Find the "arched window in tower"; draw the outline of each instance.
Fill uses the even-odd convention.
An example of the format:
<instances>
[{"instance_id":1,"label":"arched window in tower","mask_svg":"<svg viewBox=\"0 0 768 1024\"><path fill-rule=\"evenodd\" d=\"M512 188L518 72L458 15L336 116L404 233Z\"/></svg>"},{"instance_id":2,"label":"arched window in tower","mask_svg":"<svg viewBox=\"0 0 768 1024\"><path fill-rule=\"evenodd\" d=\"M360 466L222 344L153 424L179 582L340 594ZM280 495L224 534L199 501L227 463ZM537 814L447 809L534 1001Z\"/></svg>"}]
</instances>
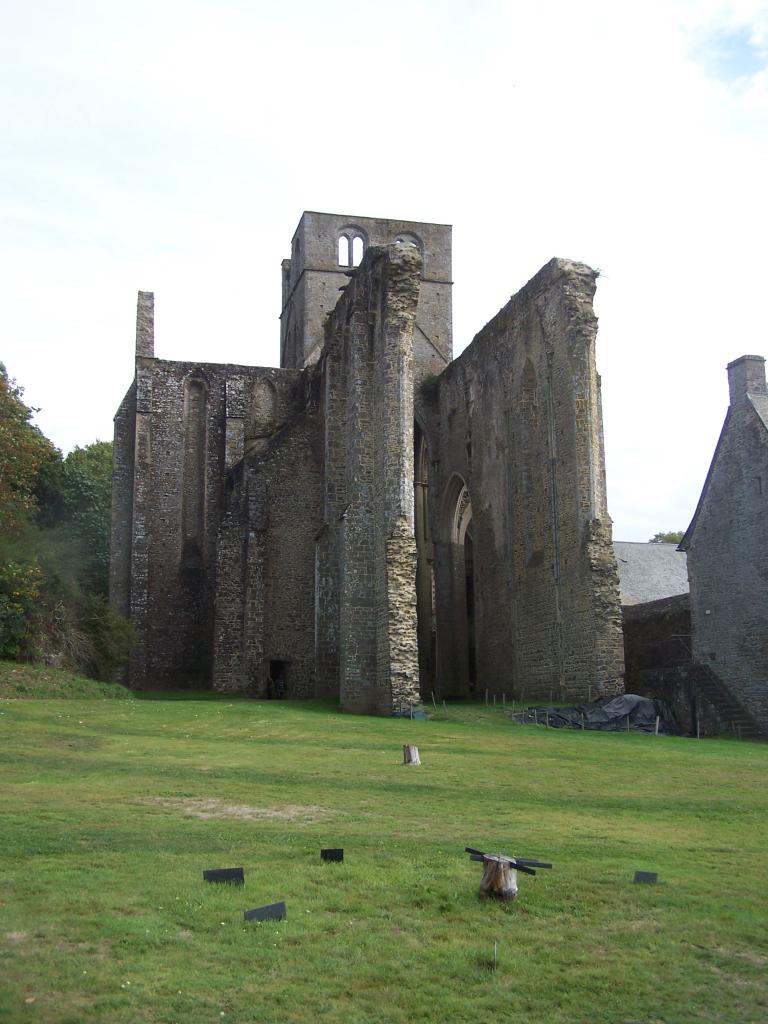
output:
<instances>
[{"instance_id":1,"label":"arched window in tower","mask_svg":"<svg viewBox=\"0 0 768 1024\"><path fill-rule=\"evenodd\" d=\"M349 226L341 229L338 238L338 265L344 267L357 267L362 260L368 242L363 231L355 226Z\"/></svg>"}]
</instances>

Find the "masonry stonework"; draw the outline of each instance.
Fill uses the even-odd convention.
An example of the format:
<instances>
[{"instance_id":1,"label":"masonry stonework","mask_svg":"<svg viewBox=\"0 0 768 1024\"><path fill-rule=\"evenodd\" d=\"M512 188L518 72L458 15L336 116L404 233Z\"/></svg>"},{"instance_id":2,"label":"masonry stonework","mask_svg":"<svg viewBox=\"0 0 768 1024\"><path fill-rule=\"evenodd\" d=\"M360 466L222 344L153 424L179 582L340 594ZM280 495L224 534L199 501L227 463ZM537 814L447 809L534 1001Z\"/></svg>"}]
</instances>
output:
<instances>
[{"instance_id":1,"label":"masonry stonework","mask_svg":"<svg viewBox=\"0 0 768 1024\"><path fill-rule=\"evenodd\" d=\"M467 696L484 691L578 698L622 689L622 639L617 575L606 503L599 381L595 367L594 273L583 265L555 259L527 284L452 363L450 227L305 212L282 270L281 368L171 362L154 356L153 296L139 293L135 379L115 418L111 594L114 605L133 620L138 637L128 676L132 686L207 686L264 697L336 695L347 711L389 714L428 696Z\"/></svg>"},{"instance_id":2,"label":"masonry stonework","mask_svg":"<svg viewBox=\"0 0 768 1024\"><path fill-rule=\"evenodd\" d=\"M579 263L553 260L508 303L440 377L436 395L434 489L446 499L433 505L438 631L437 677L441 686L458 696L474 689L523 692L533 697L604 695L622 690L623 658L616 567L606 504L599 389L594 352L596 323L591 304L596 274ZM469 521L462 537L454 512L459 484L468 503L463 515ZM473 576L463 577L468 537L472 547ZM470 635L463 626L468 599L473 610Z\"/></svg>"},{"instance_id":3,"label":"masonry stonework","mask_svg":"<svg viewBox=\"0 0 768 1024\"><path fill-rule=\"evenodd\" d=\"M696 512L680 546L688 553L694 661L708 667L768 734L768 517L765 510L768 491L768 391L765 374L765 361L762 356L746 355L728 365L730 404Z\"/></svg>"}]
</instances>

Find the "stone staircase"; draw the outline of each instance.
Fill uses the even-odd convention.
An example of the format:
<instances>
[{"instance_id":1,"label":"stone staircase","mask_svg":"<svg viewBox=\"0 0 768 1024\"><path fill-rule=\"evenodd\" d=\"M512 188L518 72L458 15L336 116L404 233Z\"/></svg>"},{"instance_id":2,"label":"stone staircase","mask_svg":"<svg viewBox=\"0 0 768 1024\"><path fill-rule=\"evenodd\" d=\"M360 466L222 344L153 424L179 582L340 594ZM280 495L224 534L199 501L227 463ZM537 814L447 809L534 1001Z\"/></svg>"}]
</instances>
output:
<instances>
[{"instance_id":1,"label":"stone staircase","mask_svg":"<svg viewBox=\"0 0 768 1024\"><path fill-rule=\"evenodd\" d=\"M766 731L720 677L707 665L693 660L690 635L672 635L647 647L651 663L658 667L640 671L641 693L659 696L671 703L682 727L694 736L697 732L698 722L701 726L702 735L714 735L718 730L743 739L768 739Z\"/></svg>"},{"instance_id":2,"label":"stone staircase","mask_svg":"<svg viewBox=\"0 0 768 1024\"><path fill-rule=\"evenodd\" d=\"M693 661L689 668L690 682L698 699L707 701L726 731L741 739L766 739L766 734L758 722L730 691L724 682L707 666Z\"/></svg>"}]
</instances>

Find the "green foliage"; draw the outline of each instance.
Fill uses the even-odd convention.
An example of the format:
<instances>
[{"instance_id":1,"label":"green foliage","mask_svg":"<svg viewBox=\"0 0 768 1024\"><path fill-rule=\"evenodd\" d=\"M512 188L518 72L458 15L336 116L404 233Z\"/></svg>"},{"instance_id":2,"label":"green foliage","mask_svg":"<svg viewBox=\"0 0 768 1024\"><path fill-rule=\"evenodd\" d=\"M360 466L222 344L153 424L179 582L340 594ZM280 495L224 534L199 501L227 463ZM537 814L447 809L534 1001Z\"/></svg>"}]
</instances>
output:
<instances>
[{"instance_id":1,"label":"green foliage","mask_svg":"<svg viewBox=\"0 0 768 1024\"><path fill-rule=\"evenodd\" d=\"M81 544L82 559L80 576L82 585L89 591L106 595L108 588L112 455L112 442L96 442L83 448L77 447L64 459L51 457L44 464L38 479L37 495L39 510L37 516L38 524L48 529L57 529L78 539Z\"/></svg>"},{"instance_id":2,"label":"green foliage","mask_svg":"<svg viewBox=\"0 0 768 1024\"><path fill-rule=\"evenodd\" d=\"M34 411L23 402L23 391L8 375L0 363L0 656L66 665L107 679L128 656L131 634L127 623L107 607L111 497L112 444L104 441L74 449L66 458L29 422Z\"/></svg>"},{"instance_id":3,"label":"green foliage","mask_svg":"<svg viewBox=\"0 0 768 1024\"><path fill-rule=\"evenodd\" d=\"M111 681L119 668L127 662L134 640L134 631L131 623L112 609L104 596L99 594L91 594L87 600L81 619L82 629L87 640L89 649L82 656L83 669L96 680Z\"/></svg>"},{"instance_id":4,"label":"green foliage","mask_svg":"<svg viewBox=\"0 0 768 1024\"><path fill-rule=\"evenodd\" d=\"M43 575L38 564L34 561L26 564L14 561L0 562L0 658L13 658L22 656L29 650L35 630L34 613L39 602L43 579Z\"/></svg>"},{"instance_id":5,"label":"green foliage","mask_svg":"<svg viewBox=\"0 0 768 1024\"><path fill-rule=\"evenodd\" d=\"M50 665L62 665L103 680L111 679L128 659L133 640L133 629L127 621L110 607L104 594L89 589L89 579L83 568L88 563L83 540L74 534L71 528L62 526L46 529L31 524L13 538L0 538L0 657L14 657Z\"/></svg>"},{"instance_id":6,"label":"green foliage","mask_svg":"<svg viewBox=\"0 0 768 1024\"><path fill-rule=\"evenodd\" d=\"M684 536L684 531L668 531L656 533L650 540L649 543L672 543L679 544Z\"/></svg>"},{"instance_id":7,"label":"green foliage","mask_svg":"<svg viewBox=\"0 0 768 1024\"><path fill-rule=\"evenodd\" d=\"M36 507L35 488L41 466L55 451L52 445L30 421L34 411L22 401L23 390L13 379L9 378L5 366L0 362L0 534L10 535L22 528L28 516Z\"/></svg>"},{"instance_id":8,"label":"green foliage","mask_svg":"<svg viewBox=\"0 0 768 1024\"><path fill-rule=\"evenodd\" d=\"M0 1020L52 1024L225 1023L250 1024L417 1024L519 1021L552 1024L651 1022L743 1024L765 1020L766 913L765 860L768 748L765 744L560 731L510 725L504 718L466 723L455 719L466 710L488 716L485 707L448 708L448 721L409 721L341 715L324 703L193 699L179 700L16 700L0 702L0 752L3 761L0 928ZM518 878L520 897L507 907L477 900L481 865L468 861L465 845L552 861L553 870ZM287 900L287 921L246 925L242 910L278 899ZM204 884L203 868L243 865L245 888ZM321 864L320 847L344 846L344 864ZM422 767L402 765L404 742L419 745ZM637 868L659 872L656 886L632 885Z\"/></svg>"},{"instance_id":9,"label":"green foliage","mask_svg":"<svg viewBox=\"0 0 768 1024\"><path fill-rule=\"evenodd\" d=\"M439 384L439 374L430 373L425 375L422 379L420 385L420 391L425 398L431 399L437 396Z\"/></svg>"}]
</instances>

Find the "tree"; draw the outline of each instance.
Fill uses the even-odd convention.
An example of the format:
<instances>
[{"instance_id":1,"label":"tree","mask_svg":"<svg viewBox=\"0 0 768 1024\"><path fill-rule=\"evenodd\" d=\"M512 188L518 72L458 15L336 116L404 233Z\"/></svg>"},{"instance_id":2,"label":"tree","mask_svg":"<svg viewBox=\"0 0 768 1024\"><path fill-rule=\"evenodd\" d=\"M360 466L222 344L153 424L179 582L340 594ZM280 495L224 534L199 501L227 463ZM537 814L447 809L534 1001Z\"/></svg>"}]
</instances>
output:
<instances>
[{"instance_id":1,"label":"tree","mask_svg":"<svg viewBox=\"0 0 768 1024\"><path fill-rule=\"evenodd\" d=\"M111 505L112 443L98 441L81 448L77 447L62 460L58 452L43 465L39 478L37 493L38 502L37 523L46 530L70 535L77 541L82 552L79 580L86 591L106 595L108 586L110 518Z\"/></svg>"},{"instance_id":2,"label":"tree","mask_svg":"<svg viewBox=\"0 0 768 1024\"><path fill-rule=\"evenodd\" d=\"M7 373L5 366L0 362L0 535L13 535L21 529L36 506L35 488L42 465L56 453L56 449L30 421L35 410L27 406L22 400L23 390Z\"/></svg>"},{"instance_id":3,"label":"tree","mask_svg":"<svg viewBox=\"0 0 768 1024\"><path fill-rule=\"evenodd\" d=\"M649 543L671 543L678 544L681 542L684 535L684 531L669 531L656 533L650 540Z\"/></svg>"},{"instance_id":4,"label":"tree","mask_svg":"<svg viewBox=\"0 0 768 1024\"><path fill-rule=\"evenodd\" d=\"M75 449L66 457L30 422L34 411L23 402L23 391L0 362L0 657L64 664L106 679L127 658L132 636L129 624L110 608L107 602L111 497L112 443L100 442Z\"/></svg>"},{"instance_id":5,"label":"tree","mask_svg":"<svg viewBox=\"0 0 768 1024\"><path fill-rule=\"evenodd\" d=\"M109 549L111 514L112 443L98 441L82 448L76 447L64 460L65 521L82 542L84 550L87 554L84 564L84 584L89 591L106 596L108 591Z\"/></svg>"}]
</instances>

